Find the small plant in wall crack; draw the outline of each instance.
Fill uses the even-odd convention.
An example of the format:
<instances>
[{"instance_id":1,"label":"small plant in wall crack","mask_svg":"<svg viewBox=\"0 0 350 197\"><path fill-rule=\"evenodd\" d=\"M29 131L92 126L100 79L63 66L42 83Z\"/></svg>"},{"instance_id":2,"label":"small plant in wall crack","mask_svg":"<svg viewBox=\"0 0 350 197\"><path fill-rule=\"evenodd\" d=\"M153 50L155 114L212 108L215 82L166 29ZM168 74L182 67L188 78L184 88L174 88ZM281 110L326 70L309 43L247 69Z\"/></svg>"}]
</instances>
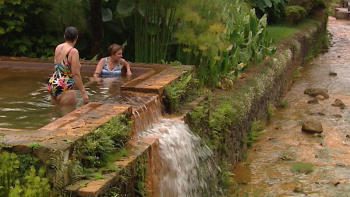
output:
<instances>
[{"instance_id":1,"label":"small plant in wall crack","mask_svg":"<svg viewBox=\"0 0 350 197\"><path fill-rule=\"evenodd\" d=\"M247 144L249 146L251 146L254 142L260 135L261 133L265 132L265 130L261 130L260 127L260 121L253 121L251 125L251 127L250 131L248 135L248 139Z\"/></svg>"},{"instance_id":2,"label":"small plant in wall crack","mask_svg":"<svg viewBox=\"0 0 350 197\"><path fill-rule=\"evenodd\" d=\"M267 121L270 122L272 117L274 114L275 107L271 104L268 104L267 109Z\"/></svg>"}]
</instances>

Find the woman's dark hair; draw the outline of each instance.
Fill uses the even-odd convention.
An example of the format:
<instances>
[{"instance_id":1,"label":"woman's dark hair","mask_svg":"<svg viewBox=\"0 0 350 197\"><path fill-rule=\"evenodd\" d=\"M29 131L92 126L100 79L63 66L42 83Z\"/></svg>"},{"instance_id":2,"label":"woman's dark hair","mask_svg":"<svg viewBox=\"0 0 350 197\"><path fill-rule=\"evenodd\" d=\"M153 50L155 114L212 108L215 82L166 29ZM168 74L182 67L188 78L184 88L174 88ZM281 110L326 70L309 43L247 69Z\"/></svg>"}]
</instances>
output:
<instances>
[{"instance_id":1,"label":"woman's dark hair","mask_svg":"<svg viewBox=\"0 0 350 197\"><path fill-rule=\"evenodd\" d=\"M77 38L78 34L78 30L74 27L70 26L71 27L67 27L64 34L65 39L69 41L73 41Z\"/></svg>"}]
</instances>

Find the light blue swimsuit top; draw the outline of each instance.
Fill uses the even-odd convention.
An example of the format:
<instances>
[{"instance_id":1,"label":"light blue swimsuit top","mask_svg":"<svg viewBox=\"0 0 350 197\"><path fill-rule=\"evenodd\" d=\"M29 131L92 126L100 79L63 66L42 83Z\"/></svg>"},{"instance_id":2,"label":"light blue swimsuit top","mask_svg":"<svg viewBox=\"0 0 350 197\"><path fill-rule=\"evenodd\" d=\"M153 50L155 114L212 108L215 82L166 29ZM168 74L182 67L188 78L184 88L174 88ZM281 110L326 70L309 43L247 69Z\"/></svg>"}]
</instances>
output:
<instances>
[{"instance_id":1,"label":"light blue swimsuit top","mask_svg":"<svg viewBox=\"0 0 350 197\"><path fill-rule=\"evenodd\" d=\"M121 70L119 64L119 60L113 70L108 70L107 63L107 56L105 59L105 63L101 71L101 77L112 77L119 76L121 74Z\"/></svg>"}]
</instances>

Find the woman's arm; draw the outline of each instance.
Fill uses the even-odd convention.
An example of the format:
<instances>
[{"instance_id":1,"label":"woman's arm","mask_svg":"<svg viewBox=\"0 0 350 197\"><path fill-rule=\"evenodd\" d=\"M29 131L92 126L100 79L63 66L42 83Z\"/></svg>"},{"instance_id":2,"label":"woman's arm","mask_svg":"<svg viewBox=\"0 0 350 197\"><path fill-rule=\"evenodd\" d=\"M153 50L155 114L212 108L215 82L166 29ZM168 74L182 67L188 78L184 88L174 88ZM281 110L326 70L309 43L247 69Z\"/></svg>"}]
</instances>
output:
<instances>
[{"instance_id":1,"label":"woman's arm","mask_svg":"<svg viewBox=\"0 0 350 197\"><path fill-rule=\"evenodd\" d=\"M74 79L75 85L80 91L83 99L84 104L86 104L89 102L88 97L83 84L80 72L80 65L81 67L79 60L79 53L77 49L73 48L70 53L69 57L71 64L72 75Z\"/></svg>"},{"instance_id":2,"label":"woman's arm","mask_svg":"<svg viewBox=\"0 0 350 197\"><path fill-rule=\"evenodd\" d=\"M97 78L95 77L100 77L103 66L104 66L105 58L101 58L97 65L93 75L93 77Z\"/></svg>"},{"instance_id":3,"label":"woman's arm","mask_svg":"<svg viewBox=\"0 0 350 197\"><path fill-rule=\"evenodd\" d=\"M119 61L119 62L121 66L121 70L124 66L126 69L126 75L132 75L132 72L131 72L129 63L126 61L124 60L126 59L121 58Z\"/></svg>"}]
</instances>

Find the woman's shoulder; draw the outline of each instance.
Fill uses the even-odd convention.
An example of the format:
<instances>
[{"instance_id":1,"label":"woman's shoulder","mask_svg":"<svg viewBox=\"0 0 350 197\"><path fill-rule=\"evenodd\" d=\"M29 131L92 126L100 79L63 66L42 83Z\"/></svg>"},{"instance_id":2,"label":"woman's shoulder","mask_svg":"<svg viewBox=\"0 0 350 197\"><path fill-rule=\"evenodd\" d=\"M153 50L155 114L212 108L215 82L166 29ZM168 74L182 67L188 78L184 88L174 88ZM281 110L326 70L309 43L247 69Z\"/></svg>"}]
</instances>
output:
<instances>
[{"instance_id":1,"label":"woman's shoulder","mask_svg":"<svg viewBox=\"0 0 350 197\"><path fill-rule=\"evenodd\" d=\"M107 59L107 57L102 57L101 59L100 57L99 63L104 63Z\"/></svg>"},{"instance_id":2,"label":"woman's shoulder","mask_svg":"<svg viewBox=\"0 0 350 197\"><path fill-rule=\"evenodd\" d=\"M117 61L122 64L128 63L127 62L125 59L121 58Z\"/></svg>"}]
</instances>

